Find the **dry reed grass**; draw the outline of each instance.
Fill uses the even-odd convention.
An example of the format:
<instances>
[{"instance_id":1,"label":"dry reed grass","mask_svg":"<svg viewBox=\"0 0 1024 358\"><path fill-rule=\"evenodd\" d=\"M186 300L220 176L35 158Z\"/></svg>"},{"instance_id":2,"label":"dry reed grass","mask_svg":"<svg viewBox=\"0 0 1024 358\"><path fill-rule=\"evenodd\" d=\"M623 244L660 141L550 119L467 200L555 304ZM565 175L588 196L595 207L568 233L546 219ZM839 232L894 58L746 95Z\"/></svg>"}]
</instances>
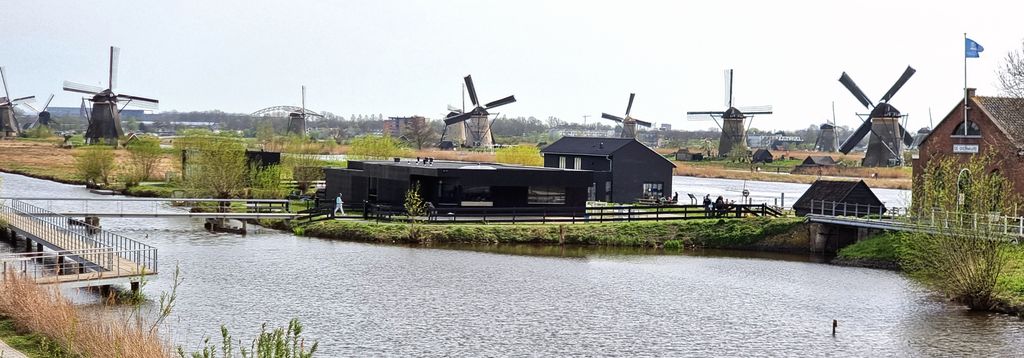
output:
<instances>
[{"instance_id":1,"label":"dry reed grass","mask_svg":"<svg viewBox=\"0 0 1024 358\"><path fill-rule=\"evenodd\" d=\"M11 318L16 327L43 336L72 356L103 358L134 358L169 357L172 353L167 343L159 335L156 329L145 327L145 323L131 316L119 321L113 317L86 314L80 311L55 288L41 286L23 277L8 273L0 282L0 314Z\"/></svg>"}]
</instances>

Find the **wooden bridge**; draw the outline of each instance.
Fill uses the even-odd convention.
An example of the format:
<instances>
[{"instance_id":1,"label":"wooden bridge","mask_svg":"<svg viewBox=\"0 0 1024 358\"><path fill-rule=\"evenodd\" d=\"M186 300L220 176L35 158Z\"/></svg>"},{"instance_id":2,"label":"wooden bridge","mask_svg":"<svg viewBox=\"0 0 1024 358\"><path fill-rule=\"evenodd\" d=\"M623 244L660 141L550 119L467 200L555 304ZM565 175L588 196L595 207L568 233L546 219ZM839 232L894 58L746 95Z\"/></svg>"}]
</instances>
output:
<instances>
[{"instance_id":1,"label":"wooden bridge","mask_svg":"<svg viewBox=\"0 0 1024 358\"><path fill-rule=\"evenodd\" d=\"M0 255L3 277L10 274L22 274L42 284L59 284L76 287L91 286L102 286L127 282L131 284L133 290L137 290L139 283L145 276L157 274L158 257L156 248L68 217L60 215L19 200L2 200L0 204L0 220L8 226L3 229L0 238L16 246L18 236L24 237L26 248L31 252Z\"/></svg>"}]
</instances>

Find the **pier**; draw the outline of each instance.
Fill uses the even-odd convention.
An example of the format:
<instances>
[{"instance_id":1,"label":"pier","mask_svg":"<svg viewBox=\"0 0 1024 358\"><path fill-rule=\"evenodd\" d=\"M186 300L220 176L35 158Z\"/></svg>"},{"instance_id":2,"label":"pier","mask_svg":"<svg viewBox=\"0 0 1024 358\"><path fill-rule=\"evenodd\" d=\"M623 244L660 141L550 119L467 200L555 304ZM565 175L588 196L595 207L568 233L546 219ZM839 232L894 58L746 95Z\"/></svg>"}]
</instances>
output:
<instances>
[{"instance_id":1,"label":"pier","mask_svg":"<svg viewBox=\"0 0 1024 358\"><path fill-rule=\"evenodd\" d=\"M143 277L158 274L158 253L156 248L124 236L104 231L99 227L55 213L20 200L1 200L0 205L0 218L7 226L0 235L1 239L17 246L19 237L24 238L26 249L30 252L0 255L0 269L5 277L9 274L22 274L40 284L58 284L71 287L104 286L121 283L129 283L133 290L137 290Z\"/></svg>"}]
</instances>

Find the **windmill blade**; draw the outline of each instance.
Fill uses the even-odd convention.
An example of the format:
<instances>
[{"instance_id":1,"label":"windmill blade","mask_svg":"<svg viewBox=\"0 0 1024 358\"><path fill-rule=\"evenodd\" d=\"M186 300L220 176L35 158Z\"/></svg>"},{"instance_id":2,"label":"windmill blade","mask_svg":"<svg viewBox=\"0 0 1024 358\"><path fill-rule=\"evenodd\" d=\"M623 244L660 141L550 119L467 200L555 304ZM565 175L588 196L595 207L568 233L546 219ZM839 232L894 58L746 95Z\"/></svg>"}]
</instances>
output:
<instances>
[{"instance_id":1,"label":"windmill blade","mask_svg":"<svg viewBox=\"0 0 1024 358\"><path fill-rule=\"evenodd\" d=\"M459 114L455 116L445 118L444 121L446 125L450 125L458 123L463 122L471 118L473 114L472 112L468 112L470 113L465 113Z\"/></svg>"},{"instance_id":2,"label":"windmill blade","mask_svg":"<svg viewBox=\"0 0 1024 358\"><path fill-rule=\"evenodd\" d=\"M158 109L159 100L129 95L124 95L122 94L117 96L118 99L127 99L130 101L125 105L145 109L155 110Z\"/></svg>"},{"instance_id":3,"label":"windmill blade","mask_svg":"<svg viewBox=\"0 0 1024 358\"><path fill-rule=\"evenodd\" d=\"M110 50L109 79L109 88L112 92L116 88L118 76L117 77L118 70L119 56L120 48L111 45Z\"/></svg>"},{"instance_id":4,"label":"windmill blade","mask_svg":"<svg viewBox=\"0 0 1024 358\"><path fill-rule=\"evenodd\" d=\"M724 71L725 77L724 75L725 84L724 89L725 87L725 104L728 108L732 107L733 99L732 87L733 87L733 69L728 69Z\"/></svg>"},{"instance_id":5,"label":"windmill blade","mask_svg":"<svg viewBox=\"0 0 1024 358\"><path fill-rule=\"evenodd\" d=\"M323 115L318 113L312 112L306 112L305 115L307 116L311 116L321 118L327 118Z\"/></svg>"},{"instance_id":6,"label":"windmill blade","mask_svg":"<svg viewBox=\"0 0 1024 358\"><path fill-rule=\"evenodd\" d=\"M32 111L36 113L42 112L31 105L32 104L26 103L21 103L22 106L26 107Z\"/></svg>"},{"instance_id":7,"label":"windmill blade","mask_svg":"<svg viewBox=\"0 0 1024 358\"><path fill-rule=\"evenodd\" d=\"M702 113L688 112L687 115L687 120L694 121L704 121L713 120L714 118L713 114L709 113Z\"/></svg>"},{"instance_id":8,"label":"windmill blade","mask_svg":"<svg viewBox=\"0 0 1024 358\"><path fill-rule=\"evenodd\" d=\"M34 103L35 101L35 96L26 96L28 97L15 98L17 99L10 100L10 103L14 105L29 103Z\"/></svg>"},{"instance_id":9,"label":"windmill blade","mask_svg":"<svg viewBox=\"0 0 1024 358\"><path fill-rule=\"evenodd\" d=\"M4 92L4 96L5 100L9 99L10 97L6 81L6 72L4 67L0 65L0 83L1 81L3 86Z\"/></svg>"},{"instance_id":10,"label":"windmill blade","mask_svg":"<svg viewBox=\"0 0 1024 358\"><path fill-rule=\"evenodd\" d=\"M625 114L628 117L630 114L632 105L634 100L635 94L636 93L630 93L630 94L627 107Z\"/></svg>"},{"instance_id":11,"label":"windmill blade","mask_svg":"<svg viewBox=\"0 0 1024 358\"><path fill-rule=\"evenodd\" d=\"M742 113L747 114L772 114L773 108L771 105L761 105L757 106L750 106L738 107L737 109L741 111Z\"/></svg>"},{"instance_id":12,"label":"windmill blade","mask_svg":"<svg viewBox=\"0 0 1024 358\"><path fill-rule=\"evenodd\" d=\"M917 71L910 66L908 66L904 72L897 81L893 85L886 94L882 97L881 101L887 103L897 92Z\"/></svg>"},{"instance_id":13,"label":"windmill blade","mask_svg":"<svg viewBox=\"0 0 1024 358\"><path fill-rule=\"evenodd\" d=\"M866 108L870 108L874 106L873 105L868 96L867 97L864 93L844 71L839 80Z\"/></svg>"},{"instance_id":14,"label":"windmill blade","mask_svg":"<svg viewBox=\"0 0 1024 358\"><path fill-rule=\"evenodd\" d=\"M95 86L76 83L69 81L64 81L63 88L66 91L81 93L83 93L91 95L95 95L99 93L104 91L105 89Z\"/></svg>"},{"instance_id":15,"label":"windmill blade","mask_svg":"<svg viewBox=\"0 0 1024 358\"><path fill-rule=\"evenodd\" d=\"M904 145L908 147L912 145L914 141L914 137L901 125L899 125L899 130L903 133L903 137Z\"/></svg>"},{"instance_id":16,"label":"windmill blade","mask_svg":"<svg viewBox=\"0 0 1024 358\"><path fill-rule=\"evenodd\" d=\"M612 120L618 122L623 122L624 120L623 118L612 115L606 113L602 113L602 118Z\"/></svg>"},{"instance_id":17,"label":"windmill blade","mask_svg":"<svg viewBox=\"0 0 1024 358\"><path fill-rule=\"evenodd\" d=\"M640 120L633 118L633 119L637 125L640 125L648 128L652 126L652 123L645 121Z\"/></svg>"},{"instance_id":18,"label":"windmill blade","mask_svg":"<svg viewBox=\"0 0 1024 358\"><path fill-rule=\"evenodd\" d=\"M462 110L451 105L447 105L447 110L450 112L455 112L462 113Z\"/></svg>"},{"instance_id":19,"label":"windmill blade","mask_svg":"<svg viewBox=\"0 0 1024 358\"><path fill-rule=\"evenodd\" d=\"M516 102L514 95L510 95L510 96L488 103L484 106L486 110L487 109L490 109L504 105Z\"/></svg>"},{"instance_id":20,"label":"windmill blade","mask_svg":"<svg viewBox=\"0 0 1024 358\"><path fill-rule=\"evenodd\" d=\"M469 95L472 103L474 107L479 107L479 104L477 94L475 90L475 87L472 80L471 75L467 75L464 79L467 89Z\"/></svg>"},{"instance_id":21,"label":"windmill blade","mask_svg":"<svg viewBox=\"0 0 1024 358\"><path fill-rule=\"evenodd\" d=\"M51 94L40 112L42 111L46 111L51 102L54 97L54 94Z\"/></svg>"},{"instance_id":22,"label":"windmill blade","mask_svg":"<svg viewBox=\"0 0 1024 358\"><path fill-rule=\"evenodd\" d=\"M853 149L871 130L871 121L869 120L863 122L861 126L857 128L855 132L842 144L839 150L844 154L849 154Z\"/></svg>"},{"instance_id":23,"label":"windmill blade","mask_svg":"<svg viewBox=\"0 0 1024 358\"><path fill-rule=\"evenodd\" d=\"M306 88L303 84L301 87L301 112L304 116L306 113L306 107L305 103L306 97Z\"/></svg>"}]
</instances>

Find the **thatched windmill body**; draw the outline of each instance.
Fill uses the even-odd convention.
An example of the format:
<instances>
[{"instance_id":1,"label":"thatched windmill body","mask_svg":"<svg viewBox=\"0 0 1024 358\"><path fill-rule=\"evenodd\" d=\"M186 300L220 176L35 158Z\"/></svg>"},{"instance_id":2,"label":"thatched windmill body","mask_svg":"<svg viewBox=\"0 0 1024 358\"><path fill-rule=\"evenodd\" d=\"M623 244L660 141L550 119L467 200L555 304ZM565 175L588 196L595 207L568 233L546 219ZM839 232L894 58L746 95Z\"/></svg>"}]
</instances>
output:
<instances>
[{"instance_id":1,"label":"thatched windmill body","mask_svg":"<svg viewBox=\"0 0 1024 358\"><path fill-rule=\"evenodd\" d=\"M648 128L652 127L652 123L637 119L631 116L631 108L633 104L635 96L635 93L630 93L624 117L619 117L606 113L602 113L602 118L616 122L622 125L622 130L620 133L620 138L625 138L636 139L637 133L637 125L643 126Z\"/></svg>"},{"instance_id":2,"label":"thatched windmill body","mask_svg":"<svg viewBox=\"0 0 1024 358\"><path fill-rule=\"evenodd\" d=\"M891 99L916 71L912 67L908 66L902 75L891 87L877 104L872 102L844 71L839 80L857 99L866 108L871 109L870 113L866 115L867 119L861 118L862 123L846 141L840 146L839 151L845 154L851 152L864 137L870 134L867 150L861 165L867 167L898 166L903 164L903 150L912 144L914 138L906 131L900 121L907 117L889 103ZM859 117L865 116L858 113Z\"/></svg>"},{"instance_id":3,"label":"thatched windmill body","mask_svg":"<svg viewBox=\"0 0 1024 358\"><path fill-rule=\"evenodd\" d=\"M104 89L100 87L65 81L63 87L65 91L87 94L93 96L88 100L93 104L85 137L87 143L99 143L116 144L119 138L124 135L120 120L120 113L126 105L143 109L154 110L158 108L158 100L149 98L123 94L118 94L114 92L117 86L117 73L119 57L119 48L111 46L108 71L108 87ZM124 106L118 107L119 102L124 102Z\"/></svg>"},{"instance_id":4,"label":"thatched windmill body","mask_svg":"<svg viewBox=\"0 0 1024 358\"><path fill-rule=\"evenodd\" d=\"M765 115L772 114L772 106L734 107L733 80L733 70L728 68L725 72L725 104L728 108L724 111L698 111L686 112L689 120L713 120L721 130L719 145L719 156L726 156L736 148L747 148L746 140L747 130L755 115Z\"/></svg>"},{"instance_id":5,"label":"thatched windmill body","mask_svg":"<svg viewBox=\"0 0 1024 358\"><path fill-rule=\"evenodd\" d=\"M11 99L6 79L7 79L6 71L4 67L0 67L0 81L3 87L3 97L0 97L0 138L12 138L17 136L20 132L20 128L15 111L15 107L19 105L27 105L33 101L35 97L31 96Z\"/></svg>"},{"instance_id":6,"label":"thatched windmill body","mask_svg":"<svg viewBox=\"0 0 1024 358\"><path fill-rule=\"evenodd\" d=\"M480 104L477 95L471 76L471 75L464 76L464 82L472 104L474 108L468 112L460 113L462 111L450 111L449 115L444 119L446 127L442 137L446 134L450 127L463 127L454 130L455 136L462 140L462 145L469 147L493 147L494 143L490 127L489 110L511 103L517 102L513 95L485 104Z\"/></svg>"}]
</instances>

